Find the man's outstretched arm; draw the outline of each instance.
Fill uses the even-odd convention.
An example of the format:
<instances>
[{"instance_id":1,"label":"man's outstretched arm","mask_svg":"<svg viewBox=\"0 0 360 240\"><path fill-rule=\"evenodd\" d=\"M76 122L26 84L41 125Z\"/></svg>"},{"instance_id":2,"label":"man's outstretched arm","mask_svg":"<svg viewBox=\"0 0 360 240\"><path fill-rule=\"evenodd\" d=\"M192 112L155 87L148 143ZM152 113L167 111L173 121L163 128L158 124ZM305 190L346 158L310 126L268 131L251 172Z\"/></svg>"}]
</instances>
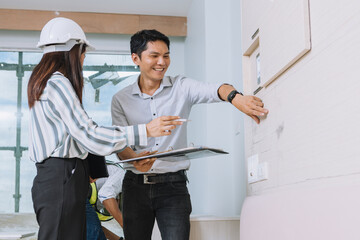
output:
<instances>
[{"instance_id":1,"label":"man's outstretched arm","mask_svg":"<svg viewBox=\"0 0 360 240\"><path fill-rule=\"evenodd\" d=\"M259 116L263 116L267 115L269 111L263 107L265 106L264 105L261 99L257 97L248 95L246 96L241 95L243 94L235 94L235 97L231 100L231 104L232 104L238 109L249 116L256 121L259 125L260 121ZM231 93L235 90L236 90L232 85L224 84L219 87L218 92L219 95L222 100L227 101L230 94Z\"/></svg>"}]
</instances>

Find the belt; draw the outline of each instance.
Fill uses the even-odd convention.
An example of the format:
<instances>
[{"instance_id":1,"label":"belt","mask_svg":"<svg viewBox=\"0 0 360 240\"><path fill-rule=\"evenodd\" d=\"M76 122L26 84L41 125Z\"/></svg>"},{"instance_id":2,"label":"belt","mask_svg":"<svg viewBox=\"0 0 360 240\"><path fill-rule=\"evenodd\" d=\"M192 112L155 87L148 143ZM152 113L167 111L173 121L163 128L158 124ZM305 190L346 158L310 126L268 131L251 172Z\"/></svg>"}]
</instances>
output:
<instances>
[{"instance_id":1,"label":"belt","mask_svg":"<svg viewBox=\"0 0 360 240\"><path fill-rule=\"evenodd\" d=\"M134 174L133 172L129 171L126 173L129 174L134 178L137 178L138 183L145 184L155 184L159 183L176 182L181 182L186 181L188 180L186 174L185 170L179 170L181 171L159 174Z\"/></svg>"}]
</instances>

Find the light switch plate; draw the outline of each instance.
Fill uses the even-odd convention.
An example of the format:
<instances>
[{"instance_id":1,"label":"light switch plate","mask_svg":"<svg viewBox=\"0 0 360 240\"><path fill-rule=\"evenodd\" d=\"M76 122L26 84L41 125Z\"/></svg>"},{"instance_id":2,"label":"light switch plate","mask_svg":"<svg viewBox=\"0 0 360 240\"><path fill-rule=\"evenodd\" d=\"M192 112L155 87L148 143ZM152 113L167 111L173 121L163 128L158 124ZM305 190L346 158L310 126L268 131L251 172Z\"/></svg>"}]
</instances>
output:
<instances>
[{"instance_id":1,"label":"light switch plate","mask_svg":"<svg viewBox=\"0 0 360 240\"><path fill-rule=\"evenodd\" d=\"M258 163L257 181L267 180L268 178L268 164L267 162L263 162L259 164Z\"/></svg>"},{"instance_id":2,"label":"light switch plate","mask_svg":"<svg viewBox=\"0 0 360 240\"><path fill-rule=\"evenodd\" d=\"M268 178L268 164L267 162L263 162L259 163L259 159L258 154L256 154L251 156L247 159L248 163L248 174L247 172L248 182L249 184L261 181L269 179Z\"/></svg>"},{"instance_id":3,"label":"light switch plate","mask_svg":"<svg viewBox=\"0 0 360 240\"><path fill-rule=\"evenodd\" d=\"M258 154L257 154L250 156L247 161L248 161L248 173L247 175L248 179L248 183L253 183L257 181L258 181L258 165L259 163Z\"/></svg>"}]
</instances>

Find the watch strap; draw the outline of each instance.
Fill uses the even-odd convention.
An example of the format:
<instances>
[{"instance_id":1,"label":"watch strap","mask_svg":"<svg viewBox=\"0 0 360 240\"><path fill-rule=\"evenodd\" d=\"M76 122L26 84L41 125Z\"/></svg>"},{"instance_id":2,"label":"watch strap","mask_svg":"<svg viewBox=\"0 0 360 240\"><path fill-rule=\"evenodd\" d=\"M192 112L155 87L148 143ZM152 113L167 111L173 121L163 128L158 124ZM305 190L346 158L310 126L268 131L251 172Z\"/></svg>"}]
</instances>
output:
<instances>
[{"instance_id":1,"label":"watch strap","mask_svg":"<svg viewBox=\"0 0 360 240\"><path fill-rule=\"evenodd\" d=\"M232 101L235 97L237 94L244 95L242 93L237 91L238 90L235 90L231 91L227 97L228 102L232 103Z\"/></svg>"}]
</instances>

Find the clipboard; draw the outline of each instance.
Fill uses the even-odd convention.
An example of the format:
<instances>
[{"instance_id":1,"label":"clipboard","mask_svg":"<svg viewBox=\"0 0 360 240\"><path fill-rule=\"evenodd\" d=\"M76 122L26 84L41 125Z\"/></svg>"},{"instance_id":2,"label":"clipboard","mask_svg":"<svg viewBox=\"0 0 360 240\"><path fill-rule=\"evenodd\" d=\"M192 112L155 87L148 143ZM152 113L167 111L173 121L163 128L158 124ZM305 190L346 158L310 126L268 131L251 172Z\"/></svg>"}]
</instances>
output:
<instances>
[{"instance_id":1,"label":"clipboard","mask_svg":"<svg viewBox=\"0 0 360 240\"><path fill-rule=\"evenodd\" d=\"M164 161L178 161L185 160L194 159L213 156L221 154L228 154L228 152L224 151L221 149L212 148L201 146L199 147L191 147L174 150L163 152L145 156L117 161L120 163L124 163L128 162L141 160L149 158L157 158Z\"/></svg>"},{"instance_id":2,"label":"clipboard","mask_svg":"<svg viewBox=\"0 0 360 240\"><path fill-rule=\"evenodd\" d=\"M94 179L105 177L107 177L109 176L106 164L106 161L104 156L100 156L89 153L85 160L88 162L89 172L89 176Z\"/></svg>"}]
</instances>

